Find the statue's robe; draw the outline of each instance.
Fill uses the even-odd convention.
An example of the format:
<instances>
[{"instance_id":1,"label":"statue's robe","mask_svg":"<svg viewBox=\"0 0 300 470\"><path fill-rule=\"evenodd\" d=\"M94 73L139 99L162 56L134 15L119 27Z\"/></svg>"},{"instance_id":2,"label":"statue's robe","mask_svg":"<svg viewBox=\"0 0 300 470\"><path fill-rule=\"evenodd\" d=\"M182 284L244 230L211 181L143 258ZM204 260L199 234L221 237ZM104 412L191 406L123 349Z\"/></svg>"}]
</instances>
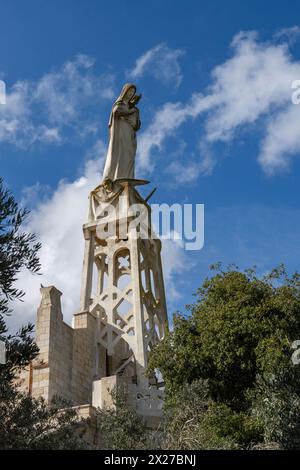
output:
<instances>
[{"instance_id":1,"label":"statue's robe","mask_svg":"<svg viewBox=\"0 0 300 470\"><path fill-rule=\"evenodd\" d=\"M135 130L139 128L139 113L137 108L134 108L135 112L128 115L129 107L124 101L119 101L114 105L109 123L110 135L110 139L103 176L103 180L108 179L113 181L119 178L134 178L135 157L137 145L136 140L136 134Z\"/></svg>"}]
</instances>

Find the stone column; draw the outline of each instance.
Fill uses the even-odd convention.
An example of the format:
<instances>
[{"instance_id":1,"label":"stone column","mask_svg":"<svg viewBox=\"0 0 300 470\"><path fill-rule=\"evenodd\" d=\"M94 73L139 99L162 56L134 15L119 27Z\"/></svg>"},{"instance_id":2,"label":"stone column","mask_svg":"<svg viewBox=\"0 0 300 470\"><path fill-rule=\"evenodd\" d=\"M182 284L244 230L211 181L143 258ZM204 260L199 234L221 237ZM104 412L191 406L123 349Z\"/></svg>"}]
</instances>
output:
<instances>
[{"instance_id":1,"label":"stone column","mask_svg":"<svg viewBox=\"0 0 300 470\"><path fill-rule=\"evenodd\" d=\"M91 296L93 269L94 242L94 235L89 229L84 229L85 244L84 253L83 267L82 280L81 294L80 305L81 311L88 311Z\"/></svg>"}]
</instances>

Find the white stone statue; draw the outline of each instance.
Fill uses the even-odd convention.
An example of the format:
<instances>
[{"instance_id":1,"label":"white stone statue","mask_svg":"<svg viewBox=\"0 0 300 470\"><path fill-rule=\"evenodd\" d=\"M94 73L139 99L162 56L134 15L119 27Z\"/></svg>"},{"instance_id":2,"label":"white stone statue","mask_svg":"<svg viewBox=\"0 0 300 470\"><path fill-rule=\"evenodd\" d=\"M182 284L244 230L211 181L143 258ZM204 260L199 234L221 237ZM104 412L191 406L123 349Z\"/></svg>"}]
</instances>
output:
<instances>
[{"instance_id":1,"label":"white stone statue","mask_svg":"<svg viewBox=\"0 0 300 470\"><path fill-rule=\"evenodd\" d=\"M109 122L110 139L103 176L103 183L112 182L117 179L122 178L134 178L135 157L137 145L136 140L136 131L140 130L141 124L139 117L139 111L136 106L142 95L136 95L136 86L133 84L125 84L120 95L115 102L112 109Z\"/></svg>"}]
</instances>

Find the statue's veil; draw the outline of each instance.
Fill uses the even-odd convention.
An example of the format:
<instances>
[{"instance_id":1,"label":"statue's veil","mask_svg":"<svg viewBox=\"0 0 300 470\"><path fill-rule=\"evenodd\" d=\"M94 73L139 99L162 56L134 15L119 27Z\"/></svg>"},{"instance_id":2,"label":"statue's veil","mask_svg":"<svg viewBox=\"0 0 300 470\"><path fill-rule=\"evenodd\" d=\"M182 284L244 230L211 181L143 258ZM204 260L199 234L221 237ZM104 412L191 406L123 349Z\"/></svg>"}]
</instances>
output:
<instances>
[{"instance_id":1,"label":"statue's veil","mask_svg":"<svg viewBox=\"0 0 300 470\"><path fill-rule=\"evenodd\" d=\"M110 116L108 127L111 127L112 123L113 115L113 109L115 105L123 101L125 95L130 88L133 88L134 90L134 95L136 92L136 87L134 84L130 83L126 83L123 87L121 92L120 94L114 103L112 109Z\"/></svg>"}]
</instances>

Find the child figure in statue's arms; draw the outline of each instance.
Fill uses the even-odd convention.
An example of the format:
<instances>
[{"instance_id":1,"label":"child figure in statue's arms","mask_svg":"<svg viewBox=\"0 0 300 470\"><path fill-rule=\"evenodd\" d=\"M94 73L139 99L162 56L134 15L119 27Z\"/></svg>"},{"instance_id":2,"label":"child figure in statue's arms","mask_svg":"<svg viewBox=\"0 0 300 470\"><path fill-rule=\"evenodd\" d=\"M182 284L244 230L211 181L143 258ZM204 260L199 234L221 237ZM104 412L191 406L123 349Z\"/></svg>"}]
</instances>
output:
<instances>
[{"instance_id":1,"label":"child figure in statue's arms","mask_svg":"<svg viewBox=\"0 0 300 470\"><path fill-rule=\"evenodd\" d=\"M131 99L128 104L130 109L135 108L136 112L136 120L135 131L138 131L141 127L141 122L139 118L139 110L136 106L140 100L142 96L141 94L139 95L134 95Z\"/></svg>"}]
</instances>

